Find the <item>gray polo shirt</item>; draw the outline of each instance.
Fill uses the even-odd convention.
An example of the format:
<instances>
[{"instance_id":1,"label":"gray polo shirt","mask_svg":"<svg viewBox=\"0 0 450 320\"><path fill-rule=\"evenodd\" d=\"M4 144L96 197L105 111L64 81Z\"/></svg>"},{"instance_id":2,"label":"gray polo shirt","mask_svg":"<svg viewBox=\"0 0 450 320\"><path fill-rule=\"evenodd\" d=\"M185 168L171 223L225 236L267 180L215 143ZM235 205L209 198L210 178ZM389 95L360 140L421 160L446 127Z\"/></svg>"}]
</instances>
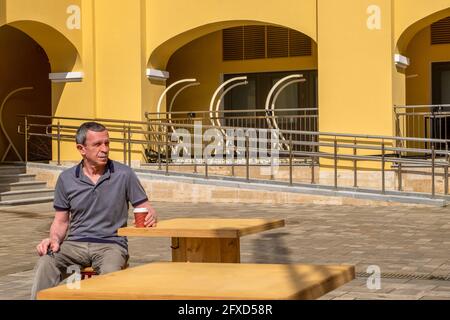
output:
<instances>
[{"instance_id":1,"label":"gray polo shirt","mask_svg":"<svg viewBox=\"0 0 450 320\"><path fill-rule=\"evenodd\" d=\"M58 211L65 211L70 212L70 223L69 232L66 240L87 242L118 243L127 249L127 238L117 236L117 230L127 225L129 202L135 207L147 201L147 196L134 171L129 167L109 159L105 172L95 185L89 178L83 174L83 162L76 166L61 173L56 184L54 202L54 208Z\"/></svg>"}]
</instances>

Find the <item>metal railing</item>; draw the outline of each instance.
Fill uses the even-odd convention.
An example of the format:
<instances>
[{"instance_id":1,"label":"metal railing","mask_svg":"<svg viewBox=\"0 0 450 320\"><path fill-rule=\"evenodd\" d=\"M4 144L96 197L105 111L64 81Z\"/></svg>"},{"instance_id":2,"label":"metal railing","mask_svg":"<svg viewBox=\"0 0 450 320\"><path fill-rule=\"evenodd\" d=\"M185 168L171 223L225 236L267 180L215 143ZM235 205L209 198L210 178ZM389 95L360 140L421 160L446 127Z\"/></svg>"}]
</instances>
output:
<instances>
[{"instance_id":1,"label":"metal railing","mask_svg":"<svg viewBox=\"0 0 450 320\"><path fill-rule=\"evenodd\" d=\"M283 137L278 149L270 148L270 158L274 153L280 156L276 165L289 171L287 182L291 186L297 183L294 179L294 171L298 168L310 168L310 184L317 184L316 170L318 166L330 167L333 172L333 187L337 189L340 185L338 171L344 169L350 169L353 173L353 188L359 188L358 173L367 162L372 163L371 168L380 173L381 187L378 191L385 194L388 190L386 182L386 171L396 172L397 178L396 190L403 191L403 176L406 172L404 168L406 165L427 168L422 174L429 176L431 184L430 194L433 198L437 195L436 177L443 177L443 194L448 195L448 171L450 154L447 148L445 150L435 147L446 143L446 140L435 139L363 135L292 130L277 130L279 137ZM202 139L204 131L215 128L219 134L227 130L248 129L236 127L202 125L202 131L195 131L195 124L186 124L158 121L125 121L109 119L95 119L23 115L24 121L18 126L18 132L24 135L26 153L28 139L32 136L46 137L56 142L57 163L61 166L61 143L66 141L74 142L75 131L81 123L87 121L97 121L102 123L109 129L112 150L123 152L123 162L131 165L132 153L147 151L151 148L158 155L154 165L168 175L173 167L194 166L193 173L199 174L199 168L203 168L205 178L210 177L210 167L219 166L231 168L231 176L251 181L251 167L274 167L274 162L259 161L255 155L255 148L250 135L244 135L244 144L231 146L234 155L221 161L210 158L195 158L193 149L198 147L204 155L208 142ZM193 133L194 142L186 152L190 161L176 162L173 156L179 151L180 141L177 134L182 128ZM40 118L48 118L53 122L49 125L43 125L32 121ZM238 167L245 167L245 174L242 178L235 172ZM420 155L420 158L409 158L404 156L412 153ZM273 181L277 180L276 174L270 174L267 179ZM416 145L429 146L429 148L410 147ZM25 153L25 161L29 160ZM305 137L300 140L295 137Z\"/></svg>"},{"instance_id":2,"label":"metal railing","mask_svg":"<svg viewBox=\"0 0 450 320\"><path fill-rule=\"evenodd\" d=\"M279 109L266 111L262 109L246 110L226 110L216 111L212 113L208 111L165 112L155 113L146 112L145 115L150 122L156 122L160 121L164 123L187 124L193 124L200 121L205 125L250 128L257 128L276 129L277 127L282 130L318 131L318 108L293 108L291 109Z\"/></svg>"},{"instance_id":3,"label":"metal railing","mask_svg":"<svg viewBox=\"0 0 450 320\"><path fill-rule=\"evenodd\" d=\"M201 123L203 125L217 127L223 131L227 128L242 128L288 130L302 132L318 132L318 108L290 108L292 109L260 110L262 109L246 110L223 110L211 112L209 111L167 112L155 113L146 113L145 115L151 125L148 128L155 130L155 124L162 123L185 125L192 125ZM313 137L309 135L294 134L293 140L299 140L304 141ZM300 150L306 147L298 145L293 147ZM176 132L175 126L171 126L171 131ZM193 135L192 127L185 127L184 129L191 130Z\"/></svg>"},{"instance_id":4,"label":"metal railing","mask_svg":"<svg viewBox=\"0 0 450 320\"><path fill-rule=\"evenodd\" d=\"M450 141L450 105L445 104L443 105L421 105L399 106L394 106L394 111L396 131L396 136L407 137L427 138L445 140L445 142L434 146L439 149L446 149ZM423 141L418 144L412 145L414 147L420 147L429 148L426 141Z\"/></svg>"}]
</instances>

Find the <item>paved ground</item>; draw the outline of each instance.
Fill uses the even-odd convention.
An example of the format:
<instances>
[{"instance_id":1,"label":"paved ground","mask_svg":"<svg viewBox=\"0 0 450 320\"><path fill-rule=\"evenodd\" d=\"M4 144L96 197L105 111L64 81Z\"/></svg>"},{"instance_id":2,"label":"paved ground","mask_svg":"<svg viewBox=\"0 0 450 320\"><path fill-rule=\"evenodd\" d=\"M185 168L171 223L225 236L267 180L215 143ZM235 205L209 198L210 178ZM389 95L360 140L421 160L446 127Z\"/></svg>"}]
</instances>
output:
<instances>
[{"instance_id":1,"label":"paved ground","mask_svg":"<svg viewBox=\"0 0 450 320\"><path fill-rule=\"evenodd\" d=\"M276 263L355 264L358 273L366 272L369 265L379 265L383 274L390 274L389 279L381 278L381 290L369 290L366 285L367 279L362 275L350 283L326 295L321 299L450 299L450 208L371 207L300 205L272 206L268 205L200 204L154 203L161 219L180 217L218 217L223 218L270 217L286 219L287 227L241 238L242 263ZM34 267L37 258L34 247L42 238L46 237L53 217L51 203L0 209L0 299L28 299ZM130 238L130 266L156 261L171 261L169 239L148 239Z\"/></svg>"}]
</instances>

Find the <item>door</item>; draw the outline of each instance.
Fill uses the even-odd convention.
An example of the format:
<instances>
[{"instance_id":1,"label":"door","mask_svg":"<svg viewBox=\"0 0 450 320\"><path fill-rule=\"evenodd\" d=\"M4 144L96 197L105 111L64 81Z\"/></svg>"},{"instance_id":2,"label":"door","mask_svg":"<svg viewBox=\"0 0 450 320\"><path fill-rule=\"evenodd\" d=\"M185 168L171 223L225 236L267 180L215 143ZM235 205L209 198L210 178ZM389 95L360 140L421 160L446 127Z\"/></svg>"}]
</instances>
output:
<instances>
[{"instance_id":1,"label":"door","mask_svg":"<svg viewBox=\"0 0 450 320\"><path fill-rule=\"evenodd\" d=\"M281 79L292 74L303 74L306 82L288 86L284 90L278 97L276 105L276 109L294 109L317 108L317 70L311 70L308 71L272 72L260 73L238 74L228 74L223 77L225 81L238 76L247 76L249 84L245 86L239 86L232 90L225 98L224 108L226 111L237 110L264 110L267 97L272 87ZM317 131L317 120L313 115L317 112L313 111L301 111L301 115L291 111L276 112L276 116L280 116L279 124L282 129L312 131ZM244 113L226 113L227 125L236 126L263 128L267 127L264 112L252 112ZM309 118L305 117L309 112L312 116ZM252 117L254 119L238 119ZM296 121L292 121L294 116Z\"/></svg>"},{"instance_id":2,"label":"door","mask_svg":"<svg viewBox=\"0 0 450 320\"><path fill-rule=\"evenodd\" d=\"M438 139L443 139L450 140L450 62L437 62L432 64L432 104L434 105L432 117L432 137ZM445 146L439 146L443 148Z\"/></svg>"}]
</instances>

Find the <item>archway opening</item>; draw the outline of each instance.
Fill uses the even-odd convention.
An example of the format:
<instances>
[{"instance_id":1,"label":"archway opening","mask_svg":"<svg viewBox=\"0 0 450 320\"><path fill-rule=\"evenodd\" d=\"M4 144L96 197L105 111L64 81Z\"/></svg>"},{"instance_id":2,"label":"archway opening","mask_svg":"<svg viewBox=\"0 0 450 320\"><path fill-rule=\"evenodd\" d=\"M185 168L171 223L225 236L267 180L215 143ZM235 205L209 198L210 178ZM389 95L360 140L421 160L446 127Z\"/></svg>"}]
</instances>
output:
<instances>
[{"instance_id":1,"label":"archway opening","mask_svg":"<svg viewBox=\"0 0 450 320\"><path fill-rule=\"evenodd\" d=\"M277 98L276 109L293 111L280 111L275 115L286 119L279 119L280 129L294 129L306 131L318 131L317 110L317 98L318 94L317 81L317 45L310 37L296 30L270 24L236 21L233 25L218 29L184 43L169 57L166 68L170 76L166 84L168 86L182 79L195 78L199 84L179 94L171 106L176 90L169 92L167 99L167 111L189 114L202 113L207 116L215 90L223 83L229 80L247 76L247 84L238 86L229 91L221 102L220 109L223 113L221 124L233 126L264 127L266 123L264 112L267 98L271 89L279 80L291 75L302 75L305 81L292 84L285 88ZM316 109L301 112L300 109ZM296 121L291 120L293 115ZM254 116L253 120L247 119Z\"/></svg>"},{"instance_id":2,"label":"archway opening","mask_svg":"<svg viewBox=\"0 0 450 320\"><path fill-rule=\"evenodd\" d=\"M38 43L25 33L13 27L7 25L0 27L0 71L0 103L3 107L1 111L2 129L0 136L0 155L2 161L16 161L25 159L25 147L24 136L17 134L18 123L24 121L17 115L26 114L33 114L51 116L52 111L51 96L51 83L49 79L51 68L49 60L45 51ZM41 139L34 137L28 141L28 158L33 161L43 161L51 159L51 142L47 139ZM49 119L40 119L41 125L50 123Z\"/></svg>"},{"instance_id":3,"label":"archway opening","mask_svg":"<svg viewBox=\"0 0 450 320\"><path fill-rule=\"evenodd\" d=\"M62 34L51 26L39 22L26 20L22 21L15 21L0 27L0 64L2 72L0 76L0 101L3 105L1 130L0 161L23 161L25 157L25 145L24 136L17 133L17 127L19 122L23 124L24 119L17 116L23 114L41 115L49 117L55 115L65 88L66 83L52 83L49 79L49 73L59 73L70 72L77 68L81 68L81 61L79 53L73 44ZM33 136L28 142L27 154L29 161L48 161L52 159L52 145L48 138ZM45 133L45 126L51 123L51 118L35 118L31 121L39 126L34 131Z\"/></svg>"},{"instance_id":4,"label":"archway opening","mask_svg":"<svg viewBox=\"0 0 450 320\"><path fill-rule=\"evenodd\" d=\"M400 134L412 137L450 140L450 10L447 17L442 18L441 13L433 19L427 18L428 24L424 26L422 21L416 23L423 27L415 33L405 48L403 53L410 59L410 64L407 68L405 74L406 106L397 110L397 119ZM442 149L448 147L443 143L439 143L436 148Z\"/></svg>"}]
</instances>

